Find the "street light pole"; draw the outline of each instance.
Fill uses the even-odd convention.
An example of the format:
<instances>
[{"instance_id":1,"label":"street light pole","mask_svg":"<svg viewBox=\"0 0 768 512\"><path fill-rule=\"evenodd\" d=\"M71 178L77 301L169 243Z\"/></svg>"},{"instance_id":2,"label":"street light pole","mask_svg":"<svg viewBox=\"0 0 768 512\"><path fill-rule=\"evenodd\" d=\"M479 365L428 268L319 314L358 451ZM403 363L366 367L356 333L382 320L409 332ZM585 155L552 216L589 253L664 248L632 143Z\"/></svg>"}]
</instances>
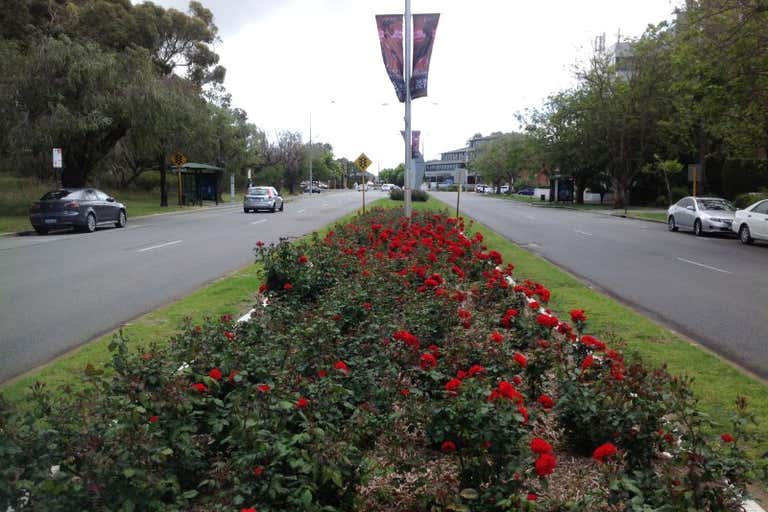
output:
<instances>
[{"instance_id":1,"label":"street light pole","mask_svg":"<svg viewBox=\"0 0 768 512\"><path fill-rule=\"evenodd\" d=\"M312 135L312 115L310 111L309 118L309 187L310 197L312 196L313 182L313 158Z\"/></svg>"},{"instance_id":2,"label":"street light pole","mask_svg":"<svg viewBox=\"0 0 768 512\"><path fill-rule=\"evenodd\" d=\"M406 95L405 108L405 175L404 192L404 211L406 218L410 221L412 212L411 193L412 172L411 165L412 156L411 141L412 137L411 126L411 93L410 89L411 69L412 24L411 5L410 0L405 0L405 14L404 18L405 28L405 41L404 76Z\"/></svg>"}]
</instances>

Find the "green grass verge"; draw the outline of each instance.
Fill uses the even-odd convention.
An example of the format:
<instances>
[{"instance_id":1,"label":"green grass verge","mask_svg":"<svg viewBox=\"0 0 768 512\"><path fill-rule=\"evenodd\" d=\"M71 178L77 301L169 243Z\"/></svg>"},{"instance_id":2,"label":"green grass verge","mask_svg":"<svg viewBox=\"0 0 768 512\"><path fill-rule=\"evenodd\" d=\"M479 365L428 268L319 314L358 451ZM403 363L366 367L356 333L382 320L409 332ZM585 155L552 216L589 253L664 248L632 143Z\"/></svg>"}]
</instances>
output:
<instances>
[{"instance_id":1,"label":"green grass verge","mask_svg":"<svg viewBox=\"0 0 768 512\"><path fill-rule=\"evenodd\" d=\"M655 221L663 223L667 223L667 214L664 212L646 212L629 210L627 216L627 217L631 218L635 218Z\"/></svg>"},{"instance_id":2,"label":"green grass verge","mask_svg":"<svg viewBox=\"0 0 768 512\"><path fill-rule=\"evenodd\" d=\"M252 307L255 295L262 278L261 264L253 264L206 286L184 298L140 317L128 323L122 328L123 334L129 341L129 347L147 346L152 342L159 344L166 343L179 329L186 317L199 322L206 316L217 317L224 314L237 315ZM55 390L65 385L75 390L81 386L85 367L90 364L97 368L110 360L111 355L107 347L118 330L115 330L55 360L41 369L34 371L0 387L0 392L10 401L17 401L25 395L27 389L37 381L45 382L48 388Z\"/></svg>"}]
</instances>

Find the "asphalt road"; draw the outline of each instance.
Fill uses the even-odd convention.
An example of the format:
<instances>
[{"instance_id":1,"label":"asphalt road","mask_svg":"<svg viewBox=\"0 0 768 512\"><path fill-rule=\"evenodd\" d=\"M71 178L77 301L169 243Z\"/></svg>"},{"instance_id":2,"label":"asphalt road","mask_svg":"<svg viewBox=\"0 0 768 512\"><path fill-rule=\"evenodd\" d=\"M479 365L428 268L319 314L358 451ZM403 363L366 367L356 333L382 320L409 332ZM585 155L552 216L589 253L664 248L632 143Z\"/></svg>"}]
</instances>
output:
<instances>
[{"instance_id":1,"label":"asphalt road","mask_svg":"<svg viewBox=\"0 0 768 512\"><path fill-rule=\"evenodd\" d=\"M352 191L334 192L301 196L287 203L284 212L243 214L242 204L181 214L152 216L131 220L128 206L129 220L126 229L99 229L95 234L56 233L45 236L24 236L0 237L0 382L25 372L102 334L135 317L185 295L214 280L254 261L253 249L256 241L275 242L281 237L301 236L316 230L361 206L361 193ZM380 192L367 192L366 201L387 195Z\"/></svg>"},{"instance_id":2,"label":"asphalt road","mask_svg":"<svg viewBox=\"0 0 768 512\"><path fill-rule=\"evenodd\" d=\"M768 378L768 243L745 246L733 238L717 236L699 238L689 233L669 232L664 224L620 218L604 214L562 209L534 207L525 203L468 193L462 195L462 211L512 241L578 276L596 288L604 291L765 379ZM444 192L433 195L455 208L456 194Z\"/></svg>"}]
</instances>

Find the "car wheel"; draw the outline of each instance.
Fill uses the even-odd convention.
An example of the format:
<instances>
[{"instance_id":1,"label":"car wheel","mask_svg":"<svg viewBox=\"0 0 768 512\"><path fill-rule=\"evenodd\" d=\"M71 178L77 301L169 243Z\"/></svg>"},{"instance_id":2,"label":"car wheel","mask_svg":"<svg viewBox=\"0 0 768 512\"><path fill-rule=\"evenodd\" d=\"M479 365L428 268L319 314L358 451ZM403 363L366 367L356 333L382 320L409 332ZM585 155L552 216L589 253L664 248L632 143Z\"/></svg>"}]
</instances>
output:
<instances>
[{"instance_id":1,"label":"car wheel","mask_svg":"<svg viewBox=\"0 0 768 512\"><path fill-rule=\"evenodd\" d=\"M87 216L86 220L86 224L83 229L87 232L91 233L95 231L96 229L96 219L94 214L90 212Z\"/></svg>"},{"instance_id":2,"label":"car wheel","mask_svg":"<svg viewBox=\"0 0 768 512\"><path fill-rule=\"evenodd\" d=\"M282 212L283 210L284 212L284 202L281 202L281 205L279 210Z\"/></svg>"},{"instance_id":3,"label":"car wheel","mask_svg":"<svg viewBox=\"0 0 768 512\"><path fill-rule=\"evenodd\" d=\"M246 214L250 212L251 211L247 208L244 208L243 210Z\"/></svg>"},{"instance_id":4,"label":"car wheel","mask_svg":"<svg viewBox=\"0 0 768 512\"><path fill-rule=\"evenodd\" d=\"M702 227L701 221L697 218L694 224L694 234L697 236L703 236L704 234Z\"/></svg>"},{"instance_id":5,"label":"car wheel","mask_svg":"<svg viewBox=\"0 0 768 512\"><path fill-rule=\"evenodd\" d=\"M49 232L48 231L46 228L42 227L34 227L35 232L39 235L45 235Z\"/></svg>"},{"instance_id":6,"label":"car wheel","mask_svg":"<svg viewBox=\"0 0 768 512\"><path fill-rule=\"evenodd\" d=\"M127 219L125 211L121 210L119 213L118 220L116 223L116 228L121 228L125 227L127 223Z\"/></svg>"},{"instance_id":7,"label":"car wheel","mask_svg":"<svg viewBox=\"0 0 768 512\"><path fill-rule=\"evenodd\" d=\"M739 230L739 238L742 244L751 244L753 241L749 227L744 223Z\"/></svg>"},{"instance_id":8,"label":"car wheel","mask_svg":"<svg viewBox=\"0 0 768 512\"><path fill-rule=\"evenodd\" d=\"M669 231L675 232L678 231L678 228L675 221L674 216L669 216L668 223L668 227Z\"/></svg>"},{"instance_id":9,"label":"car wheel","mask_svg":"<svg viewBox=\"0 0 768 512\"><path fill-rule=\"evenodd\" d=\"M273 204L270 211L273 213L276 211L276 204L277 203Z\"/></svg>"}]
</instances>

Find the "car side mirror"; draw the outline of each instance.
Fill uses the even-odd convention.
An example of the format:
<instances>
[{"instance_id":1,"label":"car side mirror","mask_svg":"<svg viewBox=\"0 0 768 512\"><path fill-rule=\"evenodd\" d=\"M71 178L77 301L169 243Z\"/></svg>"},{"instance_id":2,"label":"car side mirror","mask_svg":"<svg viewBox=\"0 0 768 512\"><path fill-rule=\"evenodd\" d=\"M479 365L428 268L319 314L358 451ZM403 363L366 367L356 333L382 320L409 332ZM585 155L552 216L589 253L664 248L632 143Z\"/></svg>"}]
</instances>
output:
<instances>
[{"instance_id":1,"label":"car side mirror","mask_svg":"<svg viewBox=\"0 0 768 512\"><path fill-rule=\"evenodd\" d=\"M107 200L109 202L115 202L115 199L112 197L108 197Z\"/></svg>"},{"instance_id":2,"label":"car side mirror","mask_svg":"<svg viewBox=\"0 0 768 512\"><path fill-rule=\"evenodd\" d=\"M694 211L694 207L689 205L689 206L684 207L688 210L693 211Z\"/></svg>"}]
</instances>

